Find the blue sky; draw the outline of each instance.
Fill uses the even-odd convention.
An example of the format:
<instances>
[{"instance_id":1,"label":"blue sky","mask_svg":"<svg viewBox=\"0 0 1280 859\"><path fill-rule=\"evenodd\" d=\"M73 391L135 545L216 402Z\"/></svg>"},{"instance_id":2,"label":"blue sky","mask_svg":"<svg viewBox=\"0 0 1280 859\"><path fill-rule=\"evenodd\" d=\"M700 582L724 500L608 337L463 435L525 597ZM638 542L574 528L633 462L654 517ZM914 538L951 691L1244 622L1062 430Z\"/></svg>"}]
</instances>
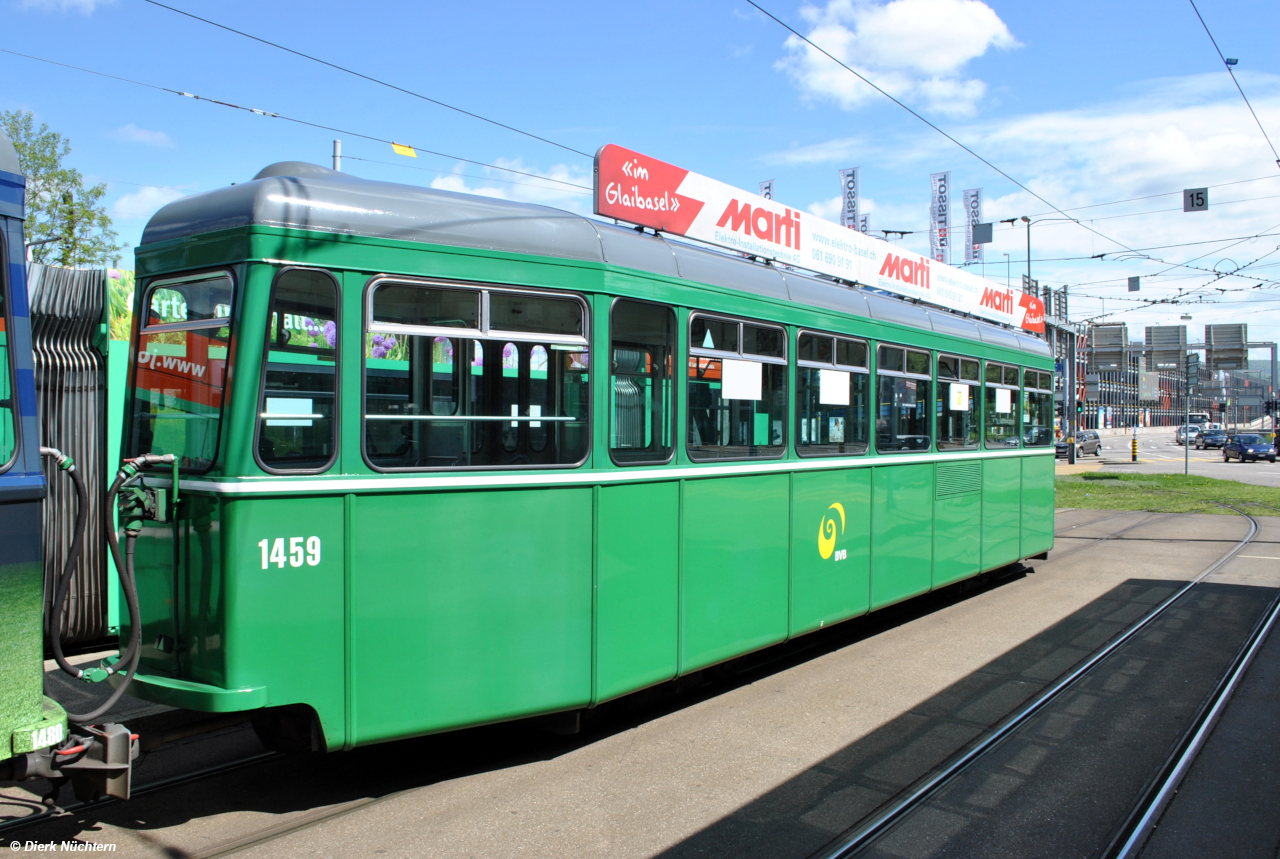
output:
<instances>
[{"instance_id":1,"label":"blue sky","mask_svg":"<svg viewBox=\"0 0 1280 859\"><path fill-rule=\"evenodd\" d=\"M838 55L1042 196L1090 223L1106 239L1070 223L1048 221L1032 227L1032 274L1053 285L1072 284L1072 318L1119 311L1137 338L1145 324L1173 324L1190 311L1193 340L1203 323L1248 321L1252 340L1280 339L1280 283L1224 278L1174 264L1227 272L1246 265L1254 277L1280 282L1280 235L1234 241L1280 230L1280 169L1187 2L982 3L977 0L838 0L808 4L770 0L762 5ZM987 220L1053 212L824 58L815 58L776 24L738 0L685 3L364 3L173 0L170 4L590 153L606 142L617 143L748 189L772 177L778 200L834 218L839 168L860 166L872 227L922 231L902 243L925 251L930 172L952 170L954 189L984 188ZM572 183L590 185L591 160L324 67L138 0L2 0L6 25L0 47ZM0 109L28 109L73 142L72 165L109 186L107 203L123 239L136 245L147 218L169 199L247 179L268 163L292 158L327 163L335 134L0 54ZM366 177L511 197L586 212L591 198L577 189L438 157L402 158L385 145L340 134L347 157L343 169ZM1197 0L1226 56L1239 57L1238 77L1268 131L1280 145L1280 54L1274 50L1280 6L1253 0ZM992 280L1017 279L1026 266L1026 232L998 224L984 272ZM1124 279L1144 275L1142 296L1163 297L1205 288L1216 303L1135 310ZM1209 213L1184 214L1179 194L1102 207L1097 204L1212 185ZM1071 260L1121 248L1107 238L1147 252L1154 260Z\"/></svg>"}]
</instances>

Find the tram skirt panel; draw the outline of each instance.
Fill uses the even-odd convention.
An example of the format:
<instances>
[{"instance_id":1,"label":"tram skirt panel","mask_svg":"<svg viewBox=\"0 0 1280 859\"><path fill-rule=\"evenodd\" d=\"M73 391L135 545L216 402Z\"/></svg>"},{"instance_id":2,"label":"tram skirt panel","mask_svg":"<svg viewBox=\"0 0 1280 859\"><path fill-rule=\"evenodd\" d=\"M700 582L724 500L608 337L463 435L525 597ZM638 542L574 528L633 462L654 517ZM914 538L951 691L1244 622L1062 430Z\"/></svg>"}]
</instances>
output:
<instances>
[{"instance_id":1,"label":"tram skirt panel","mask_svg":"<svg viewBox=\"0 0 1280 859\"><path fill-rule=\"evenodd\" d=\"M872 503L871 609L877 609L926 592L930 589L932 581L932 548L934 469L933 463L905 463L901 465L879 466L874 469Z\"/></svg>"},{"instance_id":2,"label":"tram skirt panel","mask_svg":"<svg viewBox=\"0 0 1280 859\"><path fill-rule=\"evenodd\" d=\"M787 632L788 588L789 477L784 474L687 480L683 491L682 518L683 542L681 612L681 674L696 670L786 639Z\"/></svg>"},{"instance_id":3,"label":"tram skirt panel","mask_svg":"<svg viewBox=\"0 0 1280 859\"><path fill-rule=\"evenodd\" d=\"M368 496L356 499L351 538L350 600L355 740L364 743L584 706L590 701L592 576L592 488L587 487Z\"/></svg>"},{"instance_id":4,"label":"tram skirt panel","mask_svg":"<svg viewBox=\"0 0 1280 859\"><path fill-rule=\"evenodd\" d=\"M679 483L673 482L608 486L600 488L597 530L596 647L596 699L601 701L675 677L677 670Z\"/></svg>"},{"instance_id":5,"label":"tram skirt panel","mask_svg":"<svg viewBox=\"0 0 1280 859\"><path fill-rule=\"evenodd\" d=\"M1021 559L1021 457L1002 457L984 460L983 475L982 565L983 570L990 570Z\"/></svg>"},{"instance_id":6,"label":"tram skirt panel","mask_svg":"<svg viewBox=\"0 0 1280 859\"><path fill-rule=\"evenodd\" d=\"M1048 551L1053 547L1055 496L1055 458L1051 456L1036 456L1022 458L1022 534L1020 557L1026 558Z\"/></svg>"},{"instance_id":7,"label":"tram skirt panel","mask_svg":"<svg viewBox=\"0 0 1280 859\"><path fill-rule=\"evenodd\" d=\"M793 478L791 635L797 635L868 612L870 596L871 468L796 473Z\"/></svg>"},{"instance_id":8,"label":"tram skirt panel","mask_svg":"<svg viewBox=\"0 0 1280 859\"><path fill-rule=\"evenodd\" d=\"M977 574L981 569L982 499L982 460L966 461L937 463L934 499L933 563L932 586L937 588Z\"/></svg>"}]
</instances>

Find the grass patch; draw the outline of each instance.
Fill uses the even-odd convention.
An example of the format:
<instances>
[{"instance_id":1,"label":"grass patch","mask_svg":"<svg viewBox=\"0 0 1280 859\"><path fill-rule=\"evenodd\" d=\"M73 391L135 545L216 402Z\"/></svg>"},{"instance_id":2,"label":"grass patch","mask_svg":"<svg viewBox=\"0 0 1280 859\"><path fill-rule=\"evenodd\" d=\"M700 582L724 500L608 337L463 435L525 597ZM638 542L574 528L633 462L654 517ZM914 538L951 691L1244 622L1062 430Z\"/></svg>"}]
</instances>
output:
<instances>
[{"instance_id":1,"label":"grass patch","mask_svg":"<svg viewBox=\"0 0 1280 859\"><path fill-rule=\"evenodd\" d=\"M1280 489L1206 477L1168 474L1107 473L1094 472L1056 478L1056 506L1060 508L1139 510L1158 512L1199 513L1236 515L1222 504L1233 506L1255 515L1280 516Z\"/></svg>"}]
</instances>

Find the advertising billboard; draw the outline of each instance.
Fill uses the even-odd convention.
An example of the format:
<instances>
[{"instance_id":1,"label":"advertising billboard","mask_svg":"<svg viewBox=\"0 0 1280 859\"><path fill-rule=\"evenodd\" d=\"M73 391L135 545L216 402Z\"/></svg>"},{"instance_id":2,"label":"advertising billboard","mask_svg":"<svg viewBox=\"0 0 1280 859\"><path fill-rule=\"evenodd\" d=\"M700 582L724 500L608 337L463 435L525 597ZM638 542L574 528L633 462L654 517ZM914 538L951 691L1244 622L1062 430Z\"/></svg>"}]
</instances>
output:
<instances>
[{"instance_id":1,"label":"advertising billboard","mask_svg":"<svg viewBox=\"0 0 1280 859\"><path fill-rule=\"evenodd\" d=\"M735 252L764 258L1038 333L1044 332L1044 304L1039 298L1009 289L982 278L810 214L610 143L596 154L594 210L599 215L712 244Z\"/></svg>"}]
</instances>

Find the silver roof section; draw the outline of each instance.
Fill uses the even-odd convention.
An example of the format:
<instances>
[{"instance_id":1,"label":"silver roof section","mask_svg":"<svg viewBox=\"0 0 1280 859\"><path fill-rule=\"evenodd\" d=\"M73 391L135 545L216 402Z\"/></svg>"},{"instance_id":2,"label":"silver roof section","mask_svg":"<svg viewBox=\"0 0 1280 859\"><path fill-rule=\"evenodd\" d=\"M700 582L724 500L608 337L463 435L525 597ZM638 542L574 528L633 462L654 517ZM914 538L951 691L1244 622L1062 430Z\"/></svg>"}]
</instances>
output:
<instances>
[{"instance_id":1,"label":"silver roof section","mask_svg":"<svg viewBox=\"0 0 1280 859\"><path fill-rule=\"evenodd\" d=\"M814 277L593 220L552 208L427 188L362 179L304 162L280 162L263 169L252 181L181 199L163 207L152 217L143 234L142 245L230 228L256 224L600 262L734 289L871 319L894 322L1043 356L1051 354L1046 342L1001 327Z\"/></svg>"},{"instance_id":2,"label":"silver roof section","mask_svg":"<svg viewBox=\"0 0 1280 859\"><path fill-rule=\"evenodd\" d=\"M4 131L0 128L0 171L15 174L21 174L21 170L19 166L16 150Z\"/></svg>"}]
</instances>

